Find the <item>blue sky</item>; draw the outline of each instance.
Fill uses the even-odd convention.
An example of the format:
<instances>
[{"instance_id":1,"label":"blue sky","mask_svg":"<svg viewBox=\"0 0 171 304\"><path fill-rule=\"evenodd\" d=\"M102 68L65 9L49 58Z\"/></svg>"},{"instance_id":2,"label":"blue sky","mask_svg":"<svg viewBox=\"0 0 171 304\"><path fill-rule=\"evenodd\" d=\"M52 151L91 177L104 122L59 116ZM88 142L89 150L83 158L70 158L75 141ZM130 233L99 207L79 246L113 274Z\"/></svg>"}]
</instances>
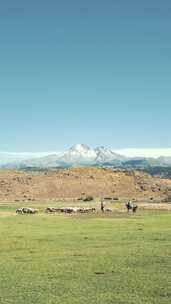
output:
<instances>
[{"instance_id":1,"label":"blue sky","mask_svg":"<svg viewBox=\"0 0 171 304\"><path fill-rule=\"evenodd\" d=\"M85 143L92 146L104 145L115 149L130 148L164 148L171 147L171 142L170 138L171 130L170 116L171 106L171 2L167 0L163 1L155 0L109 0L105 1L89 0L50 0L46 1L34 0L6 0L1 3L0 10L0 151L57 151L62 150L76 143Z\"/></svg>"}]
</instances>

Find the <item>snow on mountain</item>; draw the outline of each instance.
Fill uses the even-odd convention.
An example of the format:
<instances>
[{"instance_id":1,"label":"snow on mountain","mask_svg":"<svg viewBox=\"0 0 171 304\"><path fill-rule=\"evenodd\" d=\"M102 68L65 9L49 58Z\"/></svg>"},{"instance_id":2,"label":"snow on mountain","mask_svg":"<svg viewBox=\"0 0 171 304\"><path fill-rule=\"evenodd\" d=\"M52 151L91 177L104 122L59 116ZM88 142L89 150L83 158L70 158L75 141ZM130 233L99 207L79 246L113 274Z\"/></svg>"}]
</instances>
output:
<instances>
[{"instance_id":1,"label":"snow on mountain","mask_svg":"<svg viewBox=\"0 0 171 304\"><path fill-rule=\"evenodd\" d=\"M1 165L1 167L9 169L14 168L18 169L23 168L35 167L36 168L41 168L56 167L56 161L58 157L58 154L49 154L51 155L47 155L40 157L29 158L21 160L18 160Z\"/></svg>"},{"instance_id":2,"label":"snow on mountain","mask_svg":"<svg viewBox=\"0 0 171 304\"><path fill-rule=\"evenodd\" d=\"M74 146L62 153L57 154L59 155L48 156L43 160L42 158L42 161L46 161L46 166L44 162L44 165L47 167L54 167L69 166L73 166L93 164L93 162L96 156L95 152L87 146L83 144L79 144Z\"/></svg>"},{"instance_id":3,"label":"snow on mountain","mask_svg":"<svg viewBox=\"0 0 171 304\"><path fill-rule=\"evenodd\" d=\"M96 152L92 149L86 145L82 144L78 144L71 147L71 148L63 153L62 157L61 157L63 161L72 161L70 162L75 161L86 161L84 162L90 161L94 161L94 160L96 157Z\"/></svg>"},{"instance_id":4,"label":"snow on mountain","mask_svg":"<svg viewBox=\"0 0 171 304\"><path fill-rule=\"evenodd\" d=\"M88 146L84 144L78 144L73 146L67 151L63 153L66 154L67 154L67 153L75 155L79 155L92 158L93 157L95 157L95 151Z\"/></svg>"},{"instance_id":5,"label":"snow on mountain","mask_svg":"<svg viewBox=\"0 0 171 304\"><path fill-rule=\"evenodd\" d=\"M125 157L120 155L109 149L102 146L101 147L97 147L95 150L97 156L96 157L96 162L99 163L105 163L109 162L116 163L119 165L125 158Z\"/></svg>"},{"instance_id":6,"label":"snow on mountain","mask_svg":"<svg viewBox=\"0 0 171 304\"><path fill-rule=\"evenodd\" d=\"M112 166L134 167L138 166L142 167L153 166L162 166L171 165L171 157L148 158L148 157L141 158L133 157L127 157L122 154L118 153L115 151L102 146L95 149L93 149L88 146L84 144L78 144L73 146L69 149L65 151L60 153L56 153L48 155L42 155L42 157L37 157L37 155L26 159L26 155L24 155L25 158L16 159L16 161L12 161L12 159L8 161L3 166L4 162L0 163L1 167L8 168L42 168L42 169L49 168L80 166L90 166L107 165Z\"/></svg>"},{"instance_id":7,"label":"snow on mountain","mask_svg":"<svg viewBox=\"0 0 171 304\"><path fill-rule=\"evenodd\" d=\"M32 159L26 160L21 162L11 163L5 166L5 167L12 168L24 168L31 167L46 168L55 167L76 166L93 165L107 163L111 162L116 164L120 164L120 163L124 158L124 157L117 154L113 152L113 151L103 147L99 147L95 149L91 149L91 148L84 144L78 144L73 146L69 149L62 153L55 154L39 158Z\"/></svg>"}]
</instances>

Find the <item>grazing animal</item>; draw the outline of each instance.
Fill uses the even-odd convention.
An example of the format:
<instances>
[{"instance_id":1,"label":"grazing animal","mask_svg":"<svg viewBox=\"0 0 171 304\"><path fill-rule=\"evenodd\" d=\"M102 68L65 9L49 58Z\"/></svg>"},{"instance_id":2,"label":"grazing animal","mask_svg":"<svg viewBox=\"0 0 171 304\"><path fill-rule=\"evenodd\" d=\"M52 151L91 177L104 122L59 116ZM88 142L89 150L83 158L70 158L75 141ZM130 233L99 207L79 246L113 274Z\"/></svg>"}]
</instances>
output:
<instances>
[{"instance_id":1,"label":"grazing animal","mask_svg":"<svg viewBox=\"0 0 171 304\"><path fill-rule=\"evenodd\" d=\"M136 204L131 202L132 201L128 201L126 204L127 211L129 212L131 209L133 213L136 213L138 206Z\"/></svg>"},{"instance_id":2,"label":"grazing animal","mask_svg":"<svg viewBox=\"0 0 171 304\"><path fill-rule=\"evenodd\" d=\"M94 208L79 208L77 211L80 213L87 213L94 212L97 210Z\"/></svg>"},{"instance_id":3,"label":"grazing animal","mask_svg":"<svg viewBox=\"0 0 171 304\"><path fill-rule=\"evenodd\" d=\"M74 209L69 207L68 208L64 208L62 212L70 214L74 212Z\"/></svg>"},{"instance_id":4,"label":"grazing animal","mask_svg":"<svg viewBox=\"0 0 171 304\"><path fill-rule=\"evenodd\" d=\"M47 207L45 210L46 213L50 213L61 212L61 208Z\"/></svg>"},{"instance_id":5,"label":"grazing animal","mask_svg":"<svg viewBox=\"0 0 171 304\"><path fill-rule=\"evenodd\" d=\"M79 208L75 207L75 208L72 207L60 208L49 207L45 209L45 212L48 213L53 213L57 212L70 214L75 213L85 213L94 212L97 210L94 208Z\"/></svg>"},{"instance_id":6,"label":"grazing animal","mask_svg":"<svg viewBox=\"0 0 171 304\"><path fill-rule=\"evenodd\" d=\"M132 209L133 213L136 213L136 211L138 207L137 205L133 205Z\"/></svg>"},{"instance_id":7,"label":"grazing animal","mask_svg":"<svg viewBox=\"0 0 171 304\"><path fill-rule=\"evenodd\" d=\"M23 210L22 209L24 208L18 208L17 210L16 208L16 213L19 214L23 214Z\"/></svg>"},{"instance_id":8,"label":"grazing animal","mask_svg":"<svg viewBox=\"0 0 171 304\"><path fill-rule=\"evenodd\" d=\"M38 213L38 209L30 208L22 207L24 208L18 208L16 211L17 214L34 214Z\"/></svg>"},{"instance_id":9,"label":"grazing animal","mask_svg":"<svg viewBox=\"0 0 171 304\"><path fill-rule=\"evenodd\" d=\"M107 212L112 212L112 209L108 208L104 210Z\"/></svg>"}]
</instances>

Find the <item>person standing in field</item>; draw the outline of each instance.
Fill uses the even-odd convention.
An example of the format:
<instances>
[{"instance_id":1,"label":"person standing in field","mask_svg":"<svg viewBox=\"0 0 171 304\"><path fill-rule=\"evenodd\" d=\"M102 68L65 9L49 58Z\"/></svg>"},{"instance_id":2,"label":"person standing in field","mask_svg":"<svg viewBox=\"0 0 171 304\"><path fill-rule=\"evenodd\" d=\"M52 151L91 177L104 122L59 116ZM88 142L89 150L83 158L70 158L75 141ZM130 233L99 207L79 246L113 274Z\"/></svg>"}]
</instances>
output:
<instances>
[{"instance_id":1,"label":"person standing in field","mask_svg":"<svg viewBox=\"0 0 171 304\"><path fill-rule=\"evenodd\" d=\"M104 204L102 200L101 201L101 211L104 212Z\"/></svg>"}]
</instances>

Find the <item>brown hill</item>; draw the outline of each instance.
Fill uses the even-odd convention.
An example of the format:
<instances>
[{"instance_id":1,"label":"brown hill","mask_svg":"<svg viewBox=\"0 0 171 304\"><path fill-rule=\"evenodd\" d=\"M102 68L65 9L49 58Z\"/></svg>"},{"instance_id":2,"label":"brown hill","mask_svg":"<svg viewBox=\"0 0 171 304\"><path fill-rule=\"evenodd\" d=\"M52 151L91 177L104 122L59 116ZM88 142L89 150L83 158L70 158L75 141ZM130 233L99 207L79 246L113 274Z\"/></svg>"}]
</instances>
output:
<instances>
[{"instance_id":1,"label":"brown hill","mask_svg":"<svg viewBox=\"0 0 171 304\"><path fill-rule=\"evenodd\" d=\"M171 189L171 180L155 178L145 173L136 171L128 172L113 171L109 169L93 168L73 168L71 169L67 169L54 171L40 172L7 171L0 171L0 201L14 201L45 200L68 199L77 199L84 195L91 195L94 197L104 197L135 198L141 200L163 199L169 196L169 193Z\"/></svg>"}]
</instances>

